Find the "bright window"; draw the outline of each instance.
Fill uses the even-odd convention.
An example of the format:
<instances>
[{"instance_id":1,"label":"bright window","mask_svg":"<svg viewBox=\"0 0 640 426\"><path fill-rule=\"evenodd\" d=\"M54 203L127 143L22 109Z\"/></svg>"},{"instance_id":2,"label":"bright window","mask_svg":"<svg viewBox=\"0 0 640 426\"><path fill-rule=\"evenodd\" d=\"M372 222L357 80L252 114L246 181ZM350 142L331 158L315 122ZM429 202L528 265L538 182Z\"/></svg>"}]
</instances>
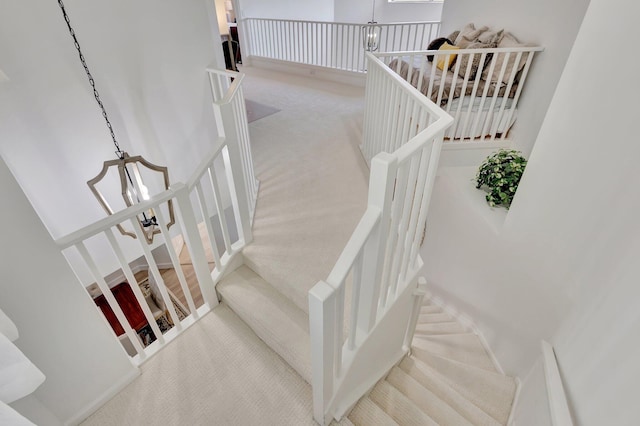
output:
<instances>
[{"instance_id":1,"label":"bright window","mask_svg":"<svg viewBox=\"0 0 640 426\"><path fill-rule=\"evenodd\" d=\"M389 3L441 3L445 0L388 0Z\"/></svg>"}]
</instances>

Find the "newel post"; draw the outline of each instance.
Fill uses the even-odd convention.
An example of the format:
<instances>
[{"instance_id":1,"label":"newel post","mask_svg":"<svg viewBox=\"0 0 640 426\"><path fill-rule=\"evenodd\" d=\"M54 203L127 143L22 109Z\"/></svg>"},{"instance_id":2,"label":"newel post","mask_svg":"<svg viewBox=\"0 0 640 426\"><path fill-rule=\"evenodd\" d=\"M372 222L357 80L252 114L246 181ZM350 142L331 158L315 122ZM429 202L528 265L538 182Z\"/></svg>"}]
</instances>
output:
<instances>
[{"instance_id":1,"label":"newel post","mask_svg":"<svg viewBox=\"0 0 640 426\"><path fill-rule=\"evenodd\" d=\"M312 376L313 410L314 419L321 425L328 425L331 420L331 416L325 416L326 409L333 396L334 384L334 363L336 323L336 305L335 290L330 285L323 281L319 281L309 292L309 316Z\"/></svg>"},{"instance_id":2,"label":"newel post","mask_svg":"<svg viewBox=\"0 0 640 426\"><path fill-rule=\"evenodd\" d=\"M378 207L381 212L381 219L366 244L363 251L362 281L360 305L358 312L358 327L367 335L375 324L382 283L383 268L390 221L391 207L397 169L397 157L387 153L379 153L371 161L368 202L370 206Z\"/></svg>"},{"instance_id":3,"label":"newel post","mask_svg":"<svg viewBox=\"0 0 640 426\"><path fill-rule=\"evenodd\" d=\"M427 283L425 277L419 277L417 281L417 285L413 294L414 296L414 301L412 309L412 313L405 334L403 346L403 349L407 351L410 350L416 327L419 317L422 304L427 291Z\"/></svg>"}]
</instances>

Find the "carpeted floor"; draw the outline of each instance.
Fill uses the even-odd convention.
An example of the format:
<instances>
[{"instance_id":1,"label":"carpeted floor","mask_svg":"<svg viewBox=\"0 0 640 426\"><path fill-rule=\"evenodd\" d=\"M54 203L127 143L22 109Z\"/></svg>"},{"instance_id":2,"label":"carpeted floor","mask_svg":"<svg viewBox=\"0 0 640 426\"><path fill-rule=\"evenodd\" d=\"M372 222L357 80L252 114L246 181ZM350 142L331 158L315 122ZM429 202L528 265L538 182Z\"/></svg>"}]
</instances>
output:
<instances>
[{"instance_id":1,"label":"carpeted floor","mask_svg":"<svg viewBox=\"0 0 640 426\"><path fill-rule=\"evenodd\" d=\"M364 100L364 88L350 86L285 74L249 68L245 80L245 94L260 102L268 102L282 111L250 124L250 128L256 174L261 183L254 223L253 241L244 251L246 262L251 268L304 311L308 310L308 292L318 281L327 277L366 208L368 170L358 146L361 140Z\"/></svg>"},{"instance_id":2,"label":"carpeted floor","mask_svg":"<svg viewBox=\"0 0 640 426\"><path fill-rule=\"evenodd\" d=\"M257 102L245 98L245 102L247 111L247 119L250 124L255 121L273 114L280 111L279 109Z\"/></svg>"},{"instance_id":3,"label":"carpeted floor","mask_svg":"<svg viewBox=\"0 0 640 426\"><path fill-rule=\"evenodd\" d=\"M142 366L142 375L83 423L85 425L242 425L313 425L310 386L274 352L270 349L226 306L221 305L203 318L153 358Z\"/></svg>"},{"instance_id":4,"label":"carpeted floor","mask_svg":"<svg viewBox=\"0 0 640 426\"><path fill-rule=\"evenodd\" d=\"M253 259L266 266L274 259L279 267L270 270L275 277L292 276L282 283L281 291L288 291L296 303L306 306L306 291L319 279L327 275L365 208L368 171L357 146L360 139L364 89L249 68L241 71L248 73L244 85L244 94L256 102L281 110L251 123L250 128L256 173L262 183L255 223ZM142 376L86 420L85 425L217 424L222 425L314 425L312 414L311 387L280 357L261 340L225 305L220 305L142 366ZM287 232L295 223L300 224L294 232ZM313 259L312 264L303 259Z\"/></svg>"}]
</instances>

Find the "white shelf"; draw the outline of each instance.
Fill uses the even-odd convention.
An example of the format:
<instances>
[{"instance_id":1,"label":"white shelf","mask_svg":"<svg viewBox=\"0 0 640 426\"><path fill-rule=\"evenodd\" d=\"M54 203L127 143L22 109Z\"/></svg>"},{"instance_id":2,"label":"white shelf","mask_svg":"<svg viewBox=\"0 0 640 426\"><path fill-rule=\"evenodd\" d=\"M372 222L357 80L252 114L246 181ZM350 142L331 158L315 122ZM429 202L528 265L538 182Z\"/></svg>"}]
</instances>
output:
<instances>
[{"instance_id":1,"label":"white shelf","mask_svg":"<svg viewBox=\"0 0 640 426\"><path fill-rule=\"evenodd\" d=\"M486 192L480 189L476 189L475 177L477 171L477 167L442 167L438 172L438 179L445 180L452 192L451 197L458 197L463 206L468 209L469 215L473 215L480 219L498 234L501 230L507 215L507 209L503 207L490 207L485 198Z\"/></svg>"}]
</instances>

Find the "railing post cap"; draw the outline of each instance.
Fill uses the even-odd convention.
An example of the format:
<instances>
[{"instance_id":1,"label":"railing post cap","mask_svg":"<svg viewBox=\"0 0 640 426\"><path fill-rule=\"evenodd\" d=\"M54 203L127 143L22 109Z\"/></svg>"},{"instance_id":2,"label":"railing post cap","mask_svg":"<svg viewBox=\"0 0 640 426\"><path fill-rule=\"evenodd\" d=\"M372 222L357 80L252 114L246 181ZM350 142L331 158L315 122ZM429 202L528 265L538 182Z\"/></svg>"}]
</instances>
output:
<instances>
[{"instance_id":1,"label":"railing post cap","mask_svg":"<svg viewBox=\"0 0 640 426\"><path fill-rule=\"evenodd\" d=\"M391 164L397 161L397 156L394 155L386 152L380 152L371 160L372 164L372 166L374 162L378 162L384 164Z\"/></svg>"},{"instance_id":2,"label":"railing post cap","mask_svg":"<svg viewBox=\"0 0 640 426\"><path fill-rule=\"evenodd\" d=\"M321 280L313 287L309 291L308 293L310 301L312 299L323 301L327 300L334 292L336 290L330 285L326 282Z\"/></svg>"}]
</instances>

